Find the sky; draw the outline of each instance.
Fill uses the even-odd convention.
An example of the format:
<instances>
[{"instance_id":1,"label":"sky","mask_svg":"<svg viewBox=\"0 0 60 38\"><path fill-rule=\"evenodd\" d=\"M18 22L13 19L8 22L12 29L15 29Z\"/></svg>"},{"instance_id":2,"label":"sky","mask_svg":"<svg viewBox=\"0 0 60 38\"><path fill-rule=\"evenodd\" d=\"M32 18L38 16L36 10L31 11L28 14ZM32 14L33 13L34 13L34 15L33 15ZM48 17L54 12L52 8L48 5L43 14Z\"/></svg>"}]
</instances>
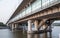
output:
<instances>
[{"instance_id":1,"label":"sky","mask_svg":"<svg viewBox=\"0 0 60 38\"><path fill-rule=\"evenodd\" d=\"M19 3L20 5L23 0L0 0L0 22L6 23L11 16L17 8L19 5Z\"/></svg>"}]
</instances>

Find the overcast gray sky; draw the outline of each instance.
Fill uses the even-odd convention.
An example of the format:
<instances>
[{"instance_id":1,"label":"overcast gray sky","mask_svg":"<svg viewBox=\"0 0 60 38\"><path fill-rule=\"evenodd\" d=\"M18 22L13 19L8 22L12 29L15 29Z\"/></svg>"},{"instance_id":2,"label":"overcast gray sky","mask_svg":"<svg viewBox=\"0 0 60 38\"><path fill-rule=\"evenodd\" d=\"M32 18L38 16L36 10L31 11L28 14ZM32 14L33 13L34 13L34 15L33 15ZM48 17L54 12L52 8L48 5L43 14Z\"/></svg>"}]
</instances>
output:
<instances>
[{"instance_id":1,"label":"overcast gray sky","mask_svg":"<svg viewBox=\"0 0 60 38\"><path fill-rule=\"evenodd\" d=\"M11 16L14 12L18 6L22 1L23 0L0 0L0 22L6 23Z\"/></svg>"}]
</instances>

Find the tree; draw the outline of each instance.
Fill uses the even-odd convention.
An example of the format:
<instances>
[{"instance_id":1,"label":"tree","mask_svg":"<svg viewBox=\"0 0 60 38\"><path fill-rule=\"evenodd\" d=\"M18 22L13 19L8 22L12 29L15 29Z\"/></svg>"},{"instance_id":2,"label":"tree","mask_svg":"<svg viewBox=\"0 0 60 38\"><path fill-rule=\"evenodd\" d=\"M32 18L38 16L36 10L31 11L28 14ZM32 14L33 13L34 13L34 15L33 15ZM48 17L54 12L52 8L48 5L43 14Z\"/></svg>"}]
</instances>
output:
<instances>
[{"instance_id":1,"label":"tree","mask_svg":"<svg viewBox=\"0 0 60 38\"><path fill-rule=\"evenodd\" d=\"M0 26L7 26L2 22L0 22Z\"/></svg>"}]
</instances>

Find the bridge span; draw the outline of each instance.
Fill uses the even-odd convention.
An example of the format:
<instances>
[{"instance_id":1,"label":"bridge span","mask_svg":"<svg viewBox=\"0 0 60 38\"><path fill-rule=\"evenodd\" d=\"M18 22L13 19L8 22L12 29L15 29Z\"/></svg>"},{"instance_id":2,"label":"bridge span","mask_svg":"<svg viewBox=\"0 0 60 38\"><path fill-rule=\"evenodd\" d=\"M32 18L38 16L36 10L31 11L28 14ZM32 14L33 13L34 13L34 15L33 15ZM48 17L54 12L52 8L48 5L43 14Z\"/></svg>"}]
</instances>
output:
<instances>
[{"instance_id":1,"label":"bridge span","mask_svg":"<svg viewBox=\"0 0 60 38\"><path fill-rule=\"evenodd\" d=\"M32 25L34 25L34 31L38 31L42 29L43 30L49 30L47 29L51 30L51 24L56 20L60 20L60 0L23 0L23 1L19 6L11 17L7 22L7 24L10 28L11 27L12 30L18 27L18 25L22 25L26 24L28 27L27 33L28 31L28 33L32 33L33 32L32 29Z\"/></svg>"}]
</instances>

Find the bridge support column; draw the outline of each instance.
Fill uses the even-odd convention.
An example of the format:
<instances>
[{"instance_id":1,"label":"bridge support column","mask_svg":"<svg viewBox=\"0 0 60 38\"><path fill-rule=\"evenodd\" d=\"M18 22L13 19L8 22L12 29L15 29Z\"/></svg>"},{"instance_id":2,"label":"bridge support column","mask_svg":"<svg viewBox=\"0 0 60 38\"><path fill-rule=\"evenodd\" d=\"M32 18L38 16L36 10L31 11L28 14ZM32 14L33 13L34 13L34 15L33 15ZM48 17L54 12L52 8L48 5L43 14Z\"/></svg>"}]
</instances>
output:
<instances>
[{"instance_id":1,"label":"bridge support column","mask_svg":"<svg viewBox=\"0 0 60 38\"><path fill-rule=\"evenodd\" d=\"M35 29L37 32L38 30L38 20L36 20L34 21Z\"/></svg>"},{"instance_id":2,"label":"bridge support column","mask_svg":"<svg viewBox=\"0 0 60 38\"><path fill-rule=\"evenodd\" d=\"M15 29L16 29L18 24L15 24Z\"/></svg>"},{"instance_id":3,"label":"bridge support column","mask_svg":"<svg viewBox=\"0 0 60 38\"><path fill-rule=\"evenodd\" d=\"M12 24L12 30L14 30L14 24Z\"/></svg>"},{"instance_id":4,"label":"bridge support column","mask_svg":"<svg viewBox=\"0 0 60 38\"><path fill-rule=\"evenodd\" d=\"M43 29L47 28L46 27L46 25L43 25Z\"/></svg>"},{"instance_id":5,"label":"bridge support column","mask_svg":"<svg viewBox=\"0 0 60 38\"><path fill-rule=\"evenodd\" d=\"M32 20L28 20L28 29L27 33L32 33L32 22L31 24Z\"/></svg>"}]
</instances>

